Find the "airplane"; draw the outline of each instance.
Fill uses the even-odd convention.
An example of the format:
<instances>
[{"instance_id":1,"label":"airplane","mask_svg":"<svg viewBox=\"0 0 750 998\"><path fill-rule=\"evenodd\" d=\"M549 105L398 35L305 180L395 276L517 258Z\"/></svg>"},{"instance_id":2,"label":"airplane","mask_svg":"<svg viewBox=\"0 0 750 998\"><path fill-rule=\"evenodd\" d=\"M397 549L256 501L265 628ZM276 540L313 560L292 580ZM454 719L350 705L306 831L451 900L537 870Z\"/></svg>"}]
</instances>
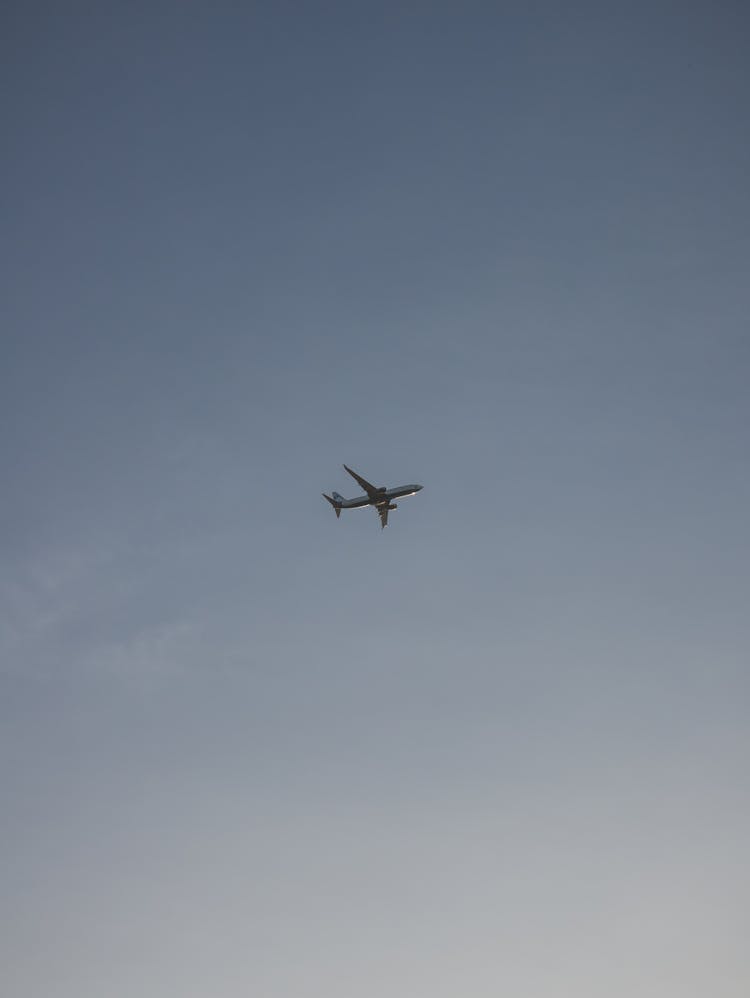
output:
<instances>
[{"instance_id":1,"label":"airplane","mask_svg":"<svg viewBox=\"0 0 750 998\"><path fill-rule=\"evenodd\" d=\"M321 495L333 506L337 519L340 515L341 509L360 508L367 506L375 506L381 521L381 529L387 525L389 511L397 508L397 504L391 500L412 495L421 490L424 486L417 484L405 485L390 489L374 486L344 464L345 469L358 483L365 490L366 495L360 496L347 500L334 491L330 496L324 493Z\"/></svg>"}]
</instances>

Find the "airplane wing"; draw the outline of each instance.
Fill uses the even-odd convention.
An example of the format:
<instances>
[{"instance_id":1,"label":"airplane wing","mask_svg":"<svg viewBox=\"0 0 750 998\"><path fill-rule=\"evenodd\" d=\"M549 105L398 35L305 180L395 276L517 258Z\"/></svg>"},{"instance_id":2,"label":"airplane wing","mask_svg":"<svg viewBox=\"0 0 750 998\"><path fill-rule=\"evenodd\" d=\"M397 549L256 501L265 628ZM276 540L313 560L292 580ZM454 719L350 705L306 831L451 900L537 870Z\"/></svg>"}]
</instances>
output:
<instances>
[{"instance_id":1,"label":"airplane wing","mask_svg":"<svg viewBox=\"0 0 750 998\"><path fill-rule=\"evenodd\" d=\"M344 464L345 469L371 497L384 491L374 486Z\"/></svg>"},{"instance_id":2,"label":"airplane wing","mask_svg":"<svg viewBox=\"0 0 750 998\"><path fill-rule=\"evenodd\" d=\"M377 509L381 522L381 529L387 525L389 508L387 504L382 506L378 506Z\"/></svg>"}]
</instances>

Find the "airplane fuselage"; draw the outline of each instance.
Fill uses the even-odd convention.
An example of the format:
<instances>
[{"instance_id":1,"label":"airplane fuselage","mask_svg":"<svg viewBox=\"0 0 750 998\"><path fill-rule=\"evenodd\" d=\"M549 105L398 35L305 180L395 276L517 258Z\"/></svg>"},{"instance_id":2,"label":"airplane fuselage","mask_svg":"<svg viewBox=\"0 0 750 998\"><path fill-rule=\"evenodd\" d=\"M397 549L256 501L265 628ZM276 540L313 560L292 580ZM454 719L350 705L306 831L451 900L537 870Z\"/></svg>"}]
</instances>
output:
<instances>
[{"instance_id":1,"label":"airplane fuselage","mask_svg":"<svg viewBox=\"0 0 750 998\"><path fill-rule=\"evenodd\" d=\"M374 496L363 495L355 497L351 499L344 499L339 502L341 508L362 508L371 505L377 506L385 503L389 503L393 500L404 497L413 495L420 491L422 486L414 484L410 484L380 491Z\"/></svg>"}]
</instances>

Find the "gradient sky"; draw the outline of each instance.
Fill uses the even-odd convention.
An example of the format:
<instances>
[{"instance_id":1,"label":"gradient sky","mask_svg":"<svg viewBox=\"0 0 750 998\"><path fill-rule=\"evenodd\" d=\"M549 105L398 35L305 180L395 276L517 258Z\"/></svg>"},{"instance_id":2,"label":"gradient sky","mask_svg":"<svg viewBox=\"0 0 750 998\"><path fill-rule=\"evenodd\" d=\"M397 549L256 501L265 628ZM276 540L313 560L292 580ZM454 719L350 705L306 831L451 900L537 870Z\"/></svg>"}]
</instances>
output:
<instances>
[{"instance_id":1,"label":"gradient sky","mask_svg":"<svg viewBox=\"0 0 750 998\"><path fill-rule=\"evenodd\" d=\"M0 991L9 998L383 998L602 998L744 998L750 991L749 566L750 296L750 16L744 3L149 3L6 4L0 40L3 117L0 576ZM334 517L321 491L356 492L342 461L378 484L423 483L381 529L371 509Z\"/></svg>"}]
</instances>

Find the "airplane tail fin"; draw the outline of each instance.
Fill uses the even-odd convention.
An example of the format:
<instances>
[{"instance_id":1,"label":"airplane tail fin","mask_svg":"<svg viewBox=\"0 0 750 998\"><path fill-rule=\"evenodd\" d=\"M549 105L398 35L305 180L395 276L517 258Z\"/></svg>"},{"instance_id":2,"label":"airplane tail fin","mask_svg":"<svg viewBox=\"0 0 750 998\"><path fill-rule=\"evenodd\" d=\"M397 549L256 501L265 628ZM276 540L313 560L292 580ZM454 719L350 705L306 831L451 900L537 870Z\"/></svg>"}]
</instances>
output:
<instances>
[{"instance_id":1,"label":"airplane tail fin","mask_svg":"<svg viewBox=\"0 0 750 998\"><path fill-rule=\"evenodd\" d=\"M322 494L323 496L333 507L337 518L339 518L341 510L341 498L338 494L334 492L332 497L326 494Z\"/></svg>"}]
</instances>

